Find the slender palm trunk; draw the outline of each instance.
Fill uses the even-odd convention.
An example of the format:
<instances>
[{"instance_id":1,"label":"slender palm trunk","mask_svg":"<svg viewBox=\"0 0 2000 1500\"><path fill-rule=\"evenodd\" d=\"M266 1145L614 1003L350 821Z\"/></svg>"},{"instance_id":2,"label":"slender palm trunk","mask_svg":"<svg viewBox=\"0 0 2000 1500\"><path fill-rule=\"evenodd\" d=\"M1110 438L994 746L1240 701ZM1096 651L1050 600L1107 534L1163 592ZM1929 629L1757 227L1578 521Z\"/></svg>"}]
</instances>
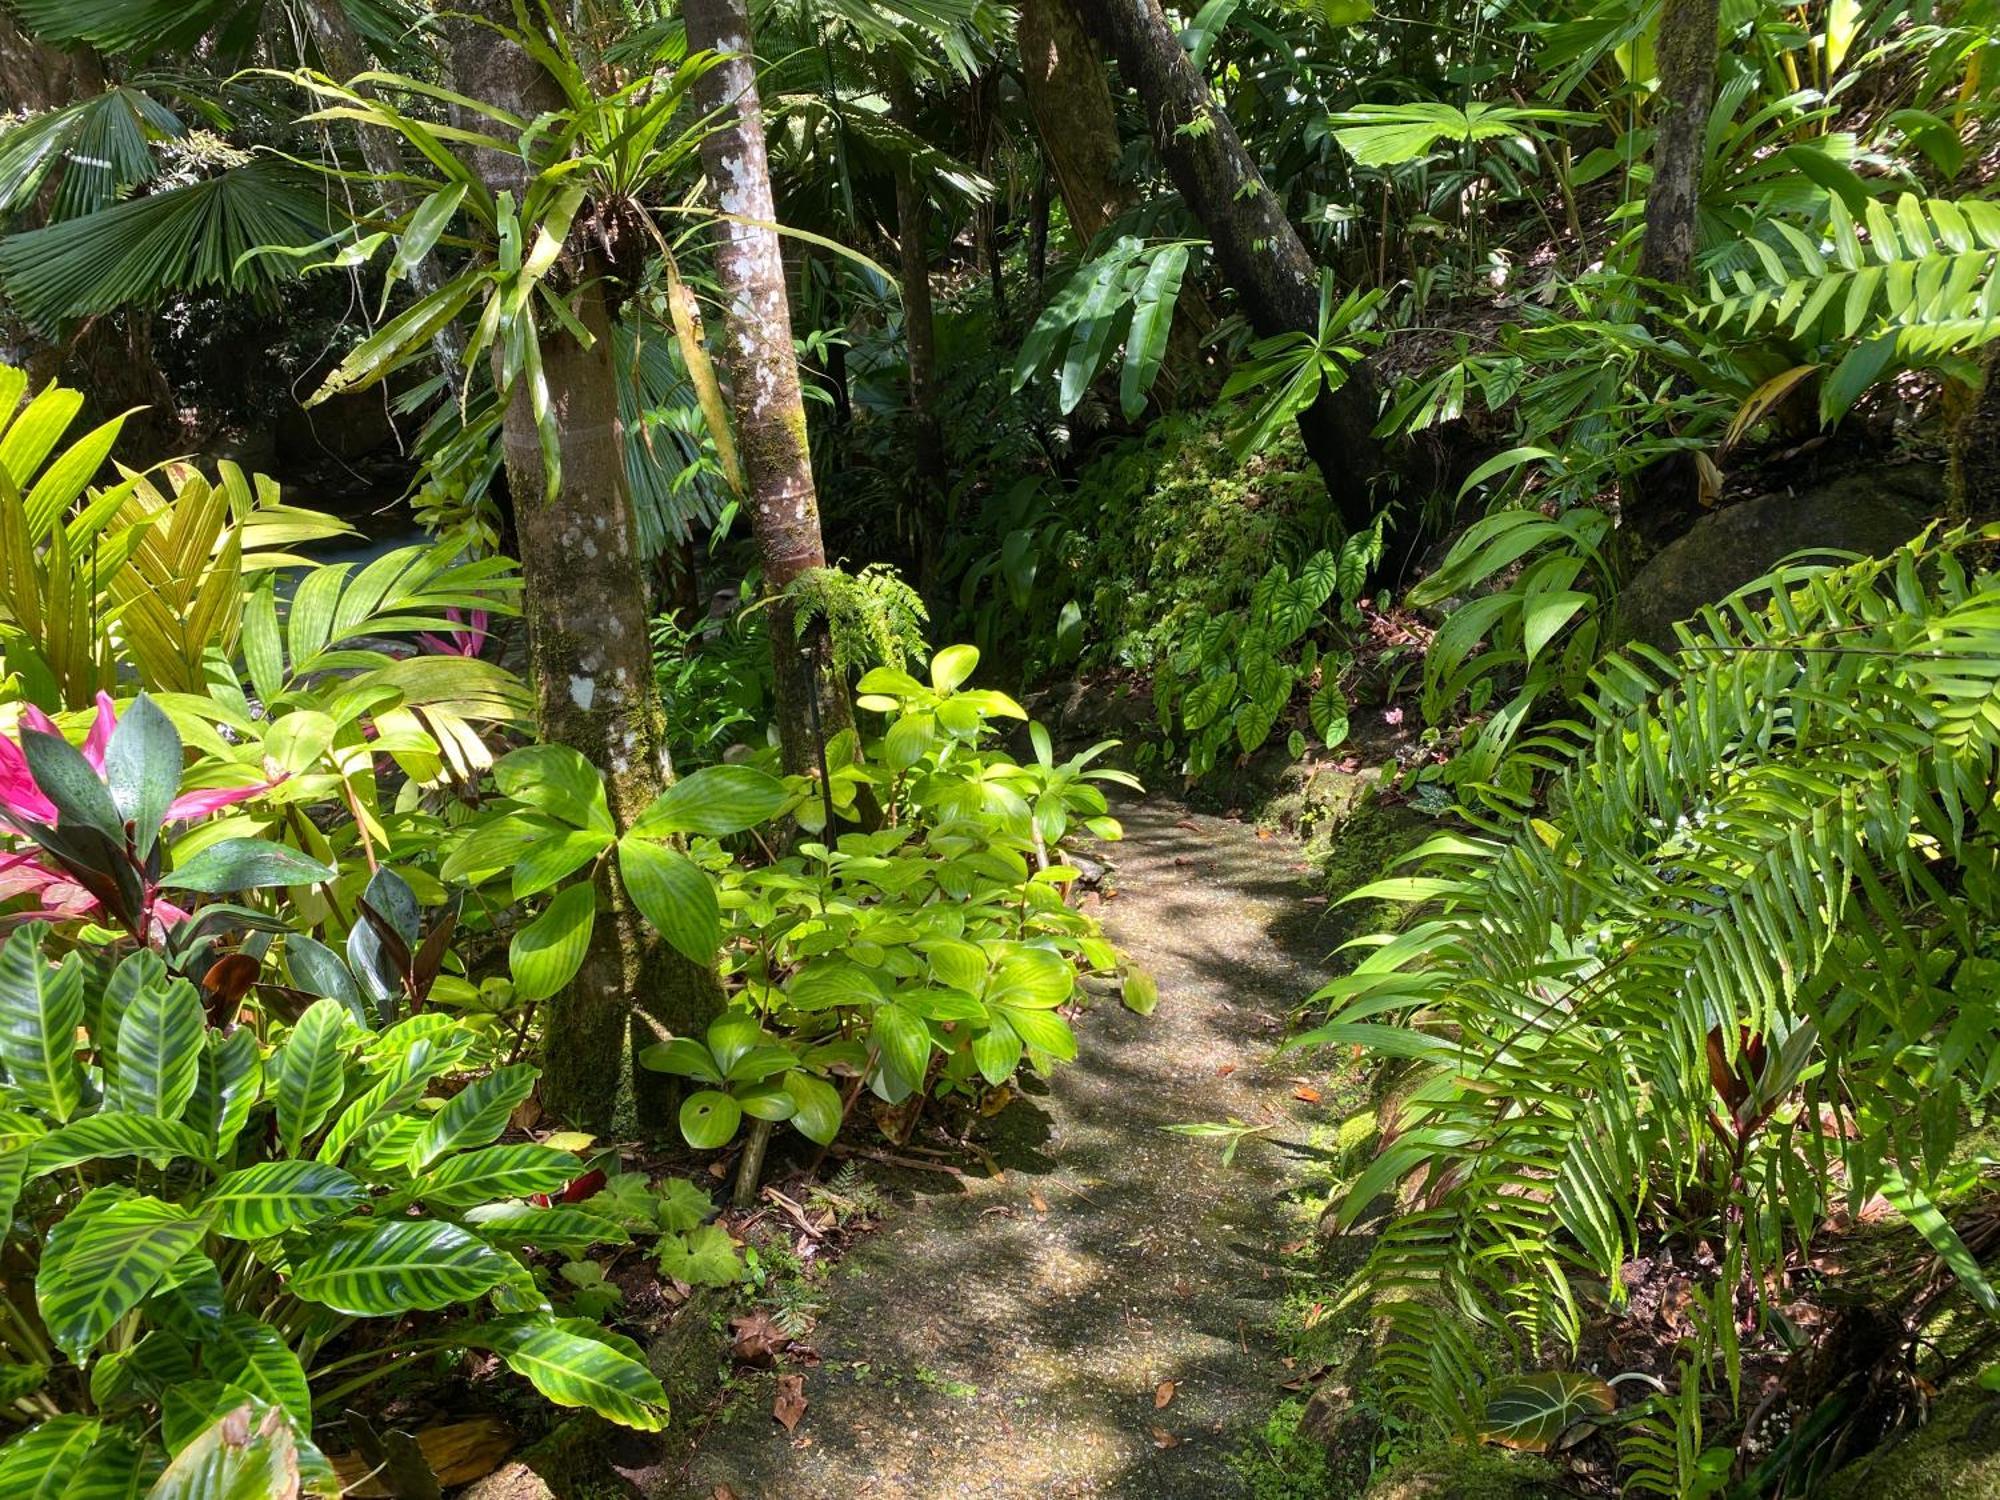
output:
<instances>
[{"instance_id":1,"label":"slender palm trunk","mask_svg":"<svg viewBox=\"0 0 2000 1500\"><path fill-rule=\"evenodd\" d=\"M1659 77L1654 142L1638 273L1645 277L1678 285L1686 283L1692 274L1701 171L1717 61L1719 0L1664 0L1656 50Z\"/></svg>"},{"instance_id":2,"label":"slender palm trunk","mask_svg":"<svg viewBox=\"0 0 2000 1500\"><path fill-rule=\"evenodd\" d=\"M748 15L744 0L688 0L683 10L690 48L718 52L725 59L698 83L698 103L718 124L701 142L702 160L723 216L717 232L716 271L724 302L723 365L728 375L753 528L767 593L782 763L789 772L811 774L819 768L825 739L853 721L844 683L836 681L823 629L808 630L802 641L785 590L798 576L826 564L791 325L787 287L775 216Z\"/></svg>"},{"instance_id":3,"label":"slender palm trunk","mask_svg":"<svg viewBox=\"0 0 2000 1500\"><path fill-rule=\"evenodd\" d=\"M525 386L513 390L503 417L504 452L519 538L538 722L542 739L576 749L603 775L613 819L621 829L638 817L672 778L651 658L646 584L626 479L602 267L587 248L572 247L573 312L595 339L589 349L553 326L542 329L542 366L560 437L561 483L557 494L545 496L540 441ZM558 1117L599 1132L612 1124L626 1030L648 1041L634 1004L674 1033L696 1032L721 1007L721 990L713 970L684 960L646 929L608 862L599 877L599 916L584 963L572 985L549 1002L544 1015L543 1102ZM553 81L526 51L482 26L453 48L452 79L457 90L531 119L564 103ZM527 173L517 155L480 151L474 163L493 190L520 193ZM472 9L504 27L515 22L510 0L476 0ZM633 1071L643 1113L664 1103L651 1073Z\"/></svg>"}]
</instances>

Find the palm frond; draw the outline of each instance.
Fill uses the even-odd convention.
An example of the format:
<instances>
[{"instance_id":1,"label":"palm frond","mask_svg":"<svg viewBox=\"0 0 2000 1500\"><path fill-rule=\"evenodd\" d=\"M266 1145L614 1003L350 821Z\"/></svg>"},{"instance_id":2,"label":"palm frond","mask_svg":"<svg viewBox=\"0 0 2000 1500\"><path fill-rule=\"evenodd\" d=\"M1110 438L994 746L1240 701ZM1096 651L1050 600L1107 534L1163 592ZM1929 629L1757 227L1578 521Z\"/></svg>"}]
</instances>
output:
<instances>
[{"instance_id":1,"label":"palm frond","mask_svg":"<svg viewBox=\"0 0 2000 1500\"><path fill-rule=\"evenodd\" d=\"M57 185L49 216L55 222L99 211L156 177L158 168L151 143L184 133L182 124L174 114L142 90L116 86L99 95L38 115L0 132L0 216L27 209L53 176Z\"/></svg>"},{"instance_id":2,"label":"palm frond","mask_svg":"<svg viewBox=\"0 0 2000 1500\"><path fill-rule=\"evenodd\" d=\"M329 233L324 188L307 174L276 162L253 162L207 179L0 240L0 287L30 321L44 328L174 292L221 286L239 291L266 288L284 274L284 262L273 256L241 261L247 252L260 247L313 245Z\"/></svg>"}]
</instances>

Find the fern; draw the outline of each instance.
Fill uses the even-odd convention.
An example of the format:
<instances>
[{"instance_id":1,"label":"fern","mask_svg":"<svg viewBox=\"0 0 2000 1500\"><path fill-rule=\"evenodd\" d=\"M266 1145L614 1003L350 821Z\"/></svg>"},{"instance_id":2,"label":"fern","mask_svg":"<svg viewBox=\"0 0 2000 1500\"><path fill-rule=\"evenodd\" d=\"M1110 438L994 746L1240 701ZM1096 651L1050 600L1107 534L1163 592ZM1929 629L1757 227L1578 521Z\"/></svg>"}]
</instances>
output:
<instances>
[{"instance_id":1,"label":"fern","mask_svg":"<svg viewBox=\"0 0 2000 1500\"><path fill-rule=\"evenodd\" d=\"M1412 855L1413 871L1354 894L1428 903L1408 929L1360 940L1364 961L1320 993L1337 1013L1297 1043L1361 1044L1416 1068L1388 1146L1348 1194L1346 1217L1400 1184L1422 1183L1415 1205L1380 1238L1363 1278L1395 1330L1383 1366L1395 1395L1445 1426L1464 1424L1465 1395L1495 1362L1524 1362L1574 1348L1586 1283L1621 1298L1620 1273L1656 1212L1707 1202L1739 1206L1715 1224L1729 1285L1754 1284L1831 1209L1832 1182L1855 1204L1883 1190L1983 1302L1992 1297L1947 1221L1929 1207L1966 1107L2000 1084L1999 967L1981 955L2000 905L2000 815L1991 796L2000 729L2000 591L1990 531L1914 542L1888 561L1781 569L1775 599L1759 611L1740 595L1686 628L1674 658L1640 648L1600 663L1584 715L1519 743L1501 785L1547 784L1539 803L1501 801L1472 834L1441 835ZM1704 1343L1734 1377L1733 1323L1710 1318Z\"/></svg>"},{"instance_id":2,"label":"fern","mask_svg":"<svg viewBox=\"0 0 2000 1500\"><path fill-rule=\"evenodd\" d=\"M1944 363L1978 348L2000 333L2000 205L1978 200L1923 199L1904 193L1893 210L1871 199L1858 222L1837 196L1828 199L1830 245L1818 244L1782 219L1766 221L1779 246L1754 237L1745 241L1762 274L1739 268L1724 281L1712 276L1700 318L1713 328L1745 331L1772 328L1804 343L1847 349L1821 388L1821 421L1833 422L1898 360L1907 367Z\"/></svg>"},{"instance_id":3,"label":"fern","mask_svg":"<svg viewBox=\"0 0 2000 1500\"><path fill-rule=\"evenodd\" d=\"M792 582L785 595L795 605L797 630L802 634L816 621L824 621L830 636L836 666L845 673L881 666L902 670L910 658L929 655L924 633L929 616L921 597L889 565L877 563L852 575L834 566L810 569Z\"/></svg>"}]
</instances>

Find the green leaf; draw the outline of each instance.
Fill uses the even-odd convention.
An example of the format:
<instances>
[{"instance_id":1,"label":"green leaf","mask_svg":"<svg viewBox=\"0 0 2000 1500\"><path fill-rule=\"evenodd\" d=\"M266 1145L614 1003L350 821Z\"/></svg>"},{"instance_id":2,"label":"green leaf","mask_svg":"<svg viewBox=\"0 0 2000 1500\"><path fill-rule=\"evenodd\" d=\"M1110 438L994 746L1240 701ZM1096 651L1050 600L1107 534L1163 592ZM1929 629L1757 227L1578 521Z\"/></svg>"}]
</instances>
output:
<instances>
[{"instance_id":1,"label":"green leaf","mask_svg":"<svg viewBox=\"0 0 2000 1500\"><path fill-rule=\"evenodd\" d=\"M980 660L980 653L976 647L964 644L956 644L944 648L935 654L930 664L929 673L932 686L937 693L947 695L955 692L970 679Z\"/></svg>"},{"instance_id":2,"label":"green leaf","mask_svg":"<svg viewBox=\"0 0 2000 1500\"><path fill-rule=\"evenodd\" d=\"M540 838L522 850L513 868L510 893L513 900L520 901L549 889L593 860L612 844L611 835L594 829L564 831L552 837Z\"/></svg>"},{"instance_id":3,"label":"green leaf","mask_svg":"<svg viewBox=\"0 0 2000 1500\"><path fill-rule=\"evenodd\" d=\"M544 1208L521 1202L505 1202L479 1206L464 1215L465 1224L486 1240L499 1245L580 1252L598 1244L625 1244L631 1238L623 1226L586 1210L561 1205Z\"/></svg>"},{"instance_id":4,"label":"green leaf","mask_svg":"<svg viewBox=\"0 0 2000 1500\"><path fill-rule=\"evenodd\" d=\"M343 1094L345 1070L344 1045L351 1022L346 1008L336 999L320 999L305 1011L268 1068L271 1092L276 1101L280 1141L287 1156L299 1156L306 1141L322 1125Z\"/></svg>"},{"instance_id":5,"label":"green leaf","mask_svg":"<svg viewBox=\"0 0 2000 1500\"><path fill-rule=\"evenodd\" d=\"M128 1189L113 1186L94 1189L47 1235L36 1279L36 1294L43 1321L53 1342L79 1364L126 1313L138 1306L203 1239L208 1221L151 1198L130 1196Z\"/></svg>"},{"instance_id":6,"label":"green leaf","mask_svg":"<svg viewBox=\"0 0 2000 1500\"><path fill-rule=\"evenodd\" d=\"M217 1031L207 1032L198 1061L196 1086L183 1121L209 1141L211 1157L227 1156L260 1095L263 1078L263 1063L255 1034L246 1026L226 1035Z\"/></svg>"},{"instance_id":7,"label":"green leaf","mask_svg":"<svg viewBox=\"0 0 2000 1500\"><path fill-rule=\"evenodd\" d=\"M315 1155L323 1162L339 1162L349 1147L412 1107L426 1093L430 1080L457 1063L471 1044L469 1036L455 1029L415 1037L391 1066L369 1088L346 1105L327 1132Z\"/></svg>"},{"instance_id":8,"label":"green leaf","mask_svg":"<svg viewBox=\"0 0 2000 1500\"><path fill-rule=\"evenodd\" d=\"M692 1147L704 1150L718 1149L732 1140L742 1120L742 1111L734 1097L717 1090L701 1090L690 1095L682 1104L679 1116L682 1135Z\"/></svg>"},{"instance_id":9,"label":"green leaf","mask_svg":"<svg viewBox=\"0 0 2000 1500\"><path fill-rule=\"evenodd\" d=\"M662 1385L643 1362L612 1343L582 1320L553 1320L529 1318L479 1326L473 1336L474 1345L498 1352L509 1368L528 1379L543 1396L558 1405L588 1409L609 1420L642 1431L662 1431L668 1419L668 1398Z\"/></svg>"},{"instance_id":10,"label":"green leaf","mask_svg":"<svg viewBox=\"0 0 2000 1500\"><path fill-rule=\"evenodd\" d=\"M312 1431L312 1403L305 1372L299 1358L276 1329L247 1313L231 1312L201 1343L202 1368L213 1378L251 1394L270 1405L282 1408L304 1436Z\"/></svg>"},{"instance_id":11,"label":"green leaf","mask_svg":"<svg viewBox=\"0 0 2000 1500\"><path fill-rule=\"evenodd\" d=\"M58 825L67 828L80 823L96 831L121 849L124 843L123 818L101 777L77 749L60 736L24 728L20 735L20 744L33 780L59 812Z\"/></svg>"},{"instance_id":12,"label":"green leaf","mask_svg":"<svg viewBox=\"0 0 2000 1500\"><path fill-rule=\"evenodd\" d=\"M1330 673L1309 701L1308 712L1314 732L1330 750L1337 748L1347 739L1349 731L1349 707L1347 699L1338 682Z\"/></svg>"},{"instance_id":13,"label":"green leaf","mask_svg":"<svg viewBox=\"0 0 2000 1500\"><path fill-rule=\"evenodd\" d=\"M121 818L131 825L135 851L142 860L150 855L163 819L180 785L182 770L182 740L170 721L149 696L142 692L119 718L104 754L103 769L106 786Z\"/></svg>"},{"instance_id":14,"label":"green leaf","mask_svg":"<svg viewBox=\"0 0 2000 1500\"><path fill-rule=\"evenodd\" d=\"M831 1082L802 1071L794 1070L785 1076L784 1087L796 1106L790 1122L799 1132L818 1145L829 1145L836 1137L842 1123L843 1113L840 1092Z\"/></svg>"},{"instance_id":15,"label":"green leaf","mask_svg":"<svg viewBox=\"0 0 2000 1500\"><path fill-rule=\"evenodd\" d=\"M713 961L722 937L720 906L714 883L708 874L681 852L635 835L629 835L619 843L620 876L640 913L676 950L696 964L707 965Z\"/></svg>"},{"instance_id":16,"label":"green leaf","mask_svg":"<svg viewBox=\"0 0 2000 1500\"><path fill-rule=\"evenodd\" d=\"M991 1003L1053 1009L1069 1000L1075 989L1075 971L1069 961L1061 955L1039 947L1014 946L1003 955L996 966L985 990L985 998Z\"/></svg>"},{"instance_id":17,"label":"green leaf","mask_svg":"<svg viewBox=\"0 0 2000 1500\"><path fill-rule=\"evenodd\" d=\"M62 1500L145 1500L163 1465L164 1455L151 1445L143 1446L124 1433L114 1432L101 1436L74 1473L67 1487L59 1492Z\"/></svg>"},{"instance_id":18,"label":"green leaf","mask_svg":"<svg viewBox=\"0 0 2000 1500\"><path fill-rule=\"evenodd\" d=\"M634 831L655 835L673 832L726 836L767 821L781 810L789 798L781 781L751 766L726 764L708 767L675 781L654 803L640 819Z\"/></svg>"},{"instance_id":19,"label":"green leaf","mask_svg":"<svg viewBox=\"0 0 2000 1500\"><path fill-rule=\"evenodd\" d=\"M517 998L526 1001L541 1001L561 991L577 973L587 950L595 918L596 894L591 882L578 882L559 892L539 916L516 933L510 942L509 959Z\"/></svg>"},{"instance_id":20,"label":"green leaf","mask_svg":"<svg viewBox=\"0 0 2000 1500\"><path fill-rule=\"evenodd\" d=\"M262 1162L226 1175L204 1200L203 1207L211 1216L216 1232L230 1239L266 1240L340 1215L367 1197L367 1190L356 1178L334 1166L314 1161L281 1160Z\"/></svg>"},{"instance_id":21,"label":"green leaf","mask_svg":"<svg viewBox=\"0 0 2000 1500\"><path fill-rule=\"evenodd\" d=\"M1077 1055L1077 1040L1068 1023L1051 1011L1013 1007L999 1007L998 1012L1026 1044L1060 1061L1073 1061Z\"/></svg>"},{"instance_id":22,"label":"green leaf","mask_svg":"<svg viewBox=\"0 0 2000 1500\"><path fill-rule=\"evenodd\" d=\"M1157 1007L1159 995L1157 981L1149 971L1136 965L1128 965L1124 973L1121 992L1123 1003L1134 1012L1141 1015L1151 1015Z\"/></svg>"},{"instance_id":23,"label":"green leaf","mask_svg":"<svg viewBox=\"0 0 2000 1500\"><path fill-rule=\"evenodd\" d=\"M177 1158L207 1159L209 1152L207 1139L186 1124L113 1110L104 1110L82 1117L37 1140L28 1152L29 1175L39 1177L96 1159L142 1157L160 1165Z\"/></svg>"},{"instance_id":24,"label":"green leaf","mask_svg":"<svg viewBox=\"0 0 2000 1500\"><path fill-rule=\"evenodd\" d=\"M1483 1440L1525 1452L1546 1453L1558 1447L1564 1434L1577 1425L1610 1414L1616 1407L1616 1395L1611 1386L1595 1375L1559 1371L1512 1377L1489 1386L1485 1406L1475 1432Z\"/></svg>"},{"instance_id":25,"label":"green leaf","mask_svg":"<svg viewBox=\"0 0 2000 1500\"><path fill-rule=\"evenodd\" d=\"M505 1130L514 1110L532 1093L537 1075L532 1065L518 1064L501 1067L477 1079L449 1099L425 1126L409 1161L411 1169L420 1172L446 1153L489 1144Z\"/></svg>"},{"instance_id":26,"label":"green leaf","mask_svg":"<svg viewBox=\"0 0 2000 1500\"><path fill-rule=\"evenodd\" d=\"M101 1428L97 1419L67 1413L42 1422L0 1447L0 1494L11 1500L59 1500L82 1467L87 1453L97 1441Z\"/></svg>"},{"instance_id":27,"label":"green leaf","mask_svg":"<svg viewBox=\"0 0 2000 1500\"><path fill-rule=\"evenodd\" d=\"M579 752L565 745L543 744L519 748L495 762L493 772L496 783L507 796L542 811L577 829L588 829L611 837L616 831L607 803L602 777Z\"/></svg>"},{"instance_id":28,"label":"green leaf","mask_svg":"<svg viewBox=\"0 0 2000 1500\"><path fill-rule=\"evenodd\" d=\"M893 1002L885 1002L876 1008L869 1039L878 1053L877 1089L890 1103L896 1103L923 1086L928 1069L932 1038L927 1024L909 1010Z\"/></svg>"},{"instance_id":29,"label":"green leaf","mask_svg":"<svg viewBox=\"0 0 2000 1500\"><path fill-rule=\"evenodd\" d=\"M996 1087L1010 1079L1018 1068L1023 1051L1023 1044L1020 1037L1003 1018L996 1018L990 1026L972 1039L972 1053L981 1075L990 1084Z\"/></svg>"},{"instance_id":30,"label":"green leaf","mask_svg":"<svg viewBox=\"0 0 2000 1500\"><path fill-rule=\"evenodd\" d=\"M663 1235L657 1249L657 1260L663 1272L676 1280L693 1285L729 1286L742 1279L742 1267L738 1252L725 1231L715 1224L701 1226L682 1235Z\"/></svg>"},{"instance_id":31,"label":"green leaf","mask_svg":"<svg viewBox=\"0 0 2000 1500\"><path fill-rule=\"evenodd\" d=\"M21 1099L59 1122L68 1120L81 1102L84 1079L76 1054L76 1032L84 1022L83 973L81 958L73 953L58 967L46 963L41 950L43 924L23 924L0 948L0 1062L12 1087Z\"/></svg>"},{"instance_id":32,"label":"green leaf","mask_svg":"<svg viewBox=\"0 0 2000 1500\"><path fill-rule=\"evenodd\" d=\"M1120 385L1121 409L1127 421L1136 421L1143 413L1147 396L1157 376L1167 348L1171 324L1189 253L1187 244L1174 244L1152 255L1135 298L1133 314L1125 345Z\"/></svg>"},{"instance_id":33,"label":"green leaf","mask_svg":"<svg viewBox=\"0 0 2000 1500\"><path fill-rule=\"evenodd\" d=\"M133 998L120 1021L117 1033L114 1085L107 1094L106 1107L171 1121L181 1118L194 1093L207 1023L198 993L186 980L177 979L145 986Z\"/></svg>"},{"instance_id":34,"label":"green leaf","mask_svg":"<svg viewBox=\"0 0 2000 1500\"><path fill-rule=\"evenodd\" d=\"M285 886L310 885L334 879L337 870L287 846L263 839L242 837L223 839L198 851L187 863L160 878L161 887L212 894Z\"/></svg>"},{"instance_id":35,"label":"green leaf","mask_svg":"<svg viewBox=\"0 0 2000 1500\"><path fill-rule=\"evenodd\" d=\"M513 1144L487 1147L447 1158L417 1184L415 1190L426 1203L436 1207L461 1208L500 1200L561 1191L578 1172L578 1162L571 1153L536 1144Z\"/></svg>"},{"instance_id":36,"label":"green leaf","mask_svg":"<svg viewBox=\"0 0 2000 1500\"><path fill-rule=\"evenodd\" d=\"M518 1264L458 1226L427 1220L400 1219L381 1223L344 1225L328 1245L295 1266L289 1288L299 1298L355 1316L384 1316L414 1310L433 1310L473 1300L512 1275Z\"/></svg>"}]
</instances>

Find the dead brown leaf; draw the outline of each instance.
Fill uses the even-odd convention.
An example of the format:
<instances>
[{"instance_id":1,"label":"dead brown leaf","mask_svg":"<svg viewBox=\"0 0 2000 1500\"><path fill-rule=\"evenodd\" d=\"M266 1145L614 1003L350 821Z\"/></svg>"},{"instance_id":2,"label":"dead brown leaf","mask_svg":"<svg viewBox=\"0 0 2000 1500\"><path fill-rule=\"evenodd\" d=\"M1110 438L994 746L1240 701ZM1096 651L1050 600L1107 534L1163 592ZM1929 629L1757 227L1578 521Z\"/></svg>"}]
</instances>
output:
<instances>
[{"instance_id":1,"label":"dead brown leaf","mask_svg":"<svg viewBox=\"0 0 2000 1500\"><path fill-rule=\"evenodd\" d=\"M1163 1381L1156 1386L1154 1394L1154 1406L1156 1410L1165 1408L1174 1399L1177 1388L1177 1381Z\"/></svg>"},{"instance_id":2,"label":"dead brown leaf","mask_svg":"<svg viewBox=\"0 0 2000 1500\"><path fill-rule=\"evenodd\" d=\"M1217 1069L1216 1076L1221 1077L1225 1077L1231 1075L1236 1069L1237 1065L1232 1063L1221 1066Z\"/></svg>"},{"instance_id":3,"label":"dead brown leaf","mask_svg":"<svg viewBox=\"0 0 2000 1500\"><path fill-rule=\"evenodd\" d=\"M772 1412L773 1417L789 1433L793 1431L808 1408L809 1403L804 1393L804 1376L795 1374L779 1376Z\"/></svg>"},{"instance_id":4,"label":"dead brown leaf","mask_svg":"<svg viewBox=\"0 0 2000 1500\"><path fill-rule=\"evenodd\" d=\"M1156 1447L1162 1449L1170 1449L1178 1446L1182 1440L1176 1435L1161 1427L1153 1426L1150 1430L1153 1442Z\"/></svg>"},{"instance_id":5,"label":"dead brown leaf","mask_svg":"<svg viewBox=\"0 0 2000 1500\"><path fill-rule=\"evenodd\" d=\"M748 1313L732 1317L729 1325L734 1336L731 1354L737 1362L762 1367L770 1367L789 1341L775 1324L768 1310L759 1307Z\"/></svg>"},{"instance_id":6,"label":"dead brown leaf","mask_svg":"<svg viewBox=\"0 0 2000 1500\"><path fill-rule=\"evenodd\" d=\"M1293 1097L1303 1102L1312 1103L1319 1103L1322 1097L1318 1089L1306 1085L1302 1085L1293 1089Z\"/></svg>"},{"instance_id":7,"label":"dead brown leaf","mask_svg":"<svg viewBox=\"0 0 2000 1500\"><path fill-rule=\"evenodd\" d=\"M1049 1205L1039 1190L1031 1186L1029 1190L1029 1198L1032 1206L1038 1215L1046 1215L1049 1211Z\"/></svg>"},{"instance_id":8,"label":"dead brown leaf","mask_svg":"<svg viewBox=\"0 0 2000 1500\"><path fill-rule=\"evenodd\" d=\"M515 1445L515 1436L504 1424L490 1417L430 1427L415 1434L419 1452L445 1489L470 1484L495 1470ZM375 1472L375 1466L359 1452L328 1456L344 1487L343 1493L365 1500L380 1500L392 1493L385 1483L367 1477Z\"/></svg>"},{"instance_id":9,"label":"dead brown leaf","mask_svg":"<svg viewBox=\"0 0 2000 1500\"><path fill-rule=\"evenodd\" d=\"M733 1487L726 1483L718 1483L712 1490L710 1500L741 1500Z\"/></svg>"}]
</instances>

